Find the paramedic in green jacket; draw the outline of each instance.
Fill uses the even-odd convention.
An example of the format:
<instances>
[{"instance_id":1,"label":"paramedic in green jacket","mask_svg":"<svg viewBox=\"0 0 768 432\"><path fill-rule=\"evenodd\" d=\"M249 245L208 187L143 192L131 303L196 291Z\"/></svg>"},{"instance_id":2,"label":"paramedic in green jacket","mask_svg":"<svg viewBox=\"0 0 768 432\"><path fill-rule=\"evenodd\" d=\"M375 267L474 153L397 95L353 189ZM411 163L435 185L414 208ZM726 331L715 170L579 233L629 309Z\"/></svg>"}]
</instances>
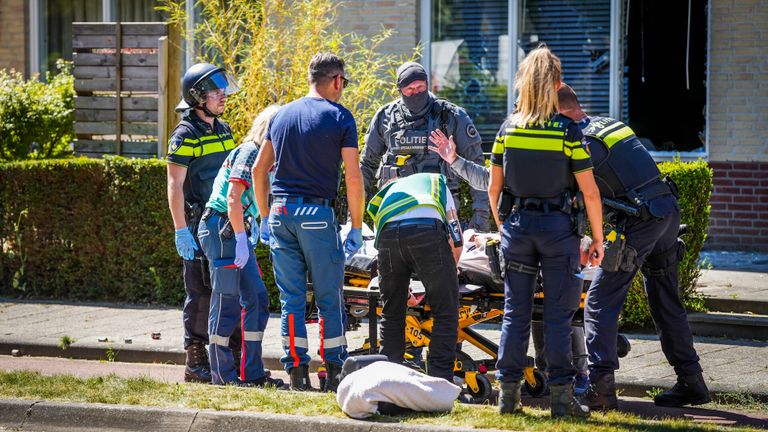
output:
<instances>
[{"instance_id":1,"label":"paramedic in green jacket","mask_svg":"<svg viewBox=\"0 0 768 432\"><path fill-rule=\"evenodd\" d=\"M442 174L419 173L391 181L372 198L366 210L375 222L381 295L383 303L381 329L382 353L392 362L403 363L405 350L405 320L411 275L415 273L426 289L426 300L431 309L434 323L429 349L427 371L429 375L442 378L452 382L458 329L458 285L456 264L461 252L461 235L456 206Z\"/></svg>"}]
</instances>

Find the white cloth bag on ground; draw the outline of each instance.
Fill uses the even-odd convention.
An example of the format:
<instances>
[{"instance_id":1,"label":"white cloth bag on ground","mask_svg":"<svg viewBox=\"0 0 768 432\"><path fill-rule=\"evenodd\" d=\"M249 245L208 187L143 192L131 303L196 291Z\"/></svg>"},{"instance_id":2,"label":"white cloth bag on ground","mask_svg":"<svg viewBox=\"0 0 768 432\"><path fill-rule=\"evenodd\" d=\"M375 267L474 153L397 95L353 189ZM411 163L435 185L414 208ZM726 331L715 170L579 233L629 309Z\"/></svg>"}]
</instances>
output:
<instances>
[{"instance_id":1,"label":"white cloth bag on ground","mask_svg":"<svg viewBox=\"0 0 768 432\"><path fill-rule=\"evenodd\" d=\"M354 372L343 378L337 390L337 402L345 413L352 418L364 419L378 412L378 402L388 402L401 407L423 412L450 411L462 388L441 378L432 377L402 365L384 361L379 361Z\"/></svg>"}]
</instances>

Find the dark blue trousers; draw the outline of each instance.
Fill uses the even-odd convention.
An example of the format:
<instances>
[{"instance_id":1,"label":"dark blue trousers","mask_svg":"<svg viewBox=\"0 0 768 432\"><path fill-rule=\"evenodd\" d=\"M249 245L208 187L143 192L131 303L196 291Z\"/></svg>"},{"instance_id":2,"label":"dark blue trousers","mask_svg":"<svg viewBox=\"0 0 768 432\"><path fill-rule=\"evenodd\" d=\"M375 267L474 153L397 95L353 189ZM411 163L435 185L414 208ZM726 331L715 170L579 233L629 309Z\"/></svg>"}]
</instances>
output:
<instances>
[{"instance_id":1,"label":"dark blue trousers","mask_svg":"<svg viewBox=\"0 0 768 432\"><path fill-rule=\"evenodd\" d=\"M507 263L518 263L535 268L540 266L542 271L544 298L543 322L545 352L550 385L562 385L571 382L576 372L572 362L571 335L572 331L571 324L574 314L578 308L582 289L581 280L576 276L579 272L579 238L573 233L570 215L557 211L543 212L523 210L511 215L504 223L502 229L502 249ZM517 382L522 379L524 369L528 364L527 354L530 335L534 292L536 280L536 272L520 272L508 268L505 280L505 307L497 366L499 379L503 382Z\"/></svg>"},{"instance_id":2,"label":"dark blue trousers","mask_svg":"<svg viewBox=\"0 0 768 432\"><path fill-rule=\"evenodd\" d=\"M206 255L212 264L211 268L212 294L208 316L209 352L212 382L219 385L239 381L246 382L260 380L266 375L262 359L262 340L269 316L269 299L253 249L249 247L249 259L242 269L229 265L235 255L235 238L223 238L220 233L227 221L216 214L201 223L198 235ZM242 340L241 350L240 371L235 368L231 339L238 327L242 328L238 338Z\"/></svg>"},{"instance_id":3,"label":"dark blue trousers","mask_svg":"<svg viewBox=\"0 0 768 432\"><path fill-rule=\"evenodd\" d=\"M652 317L656 327L664 354L678 376L696 375L702 371L695 349L685 310L679 296L678 280L677 237L680 221L679 207L674 197L670 195L656 199L654 203L657 207L669 210L664 219L643 221L638 218L630 218L625 228L626 244L636 250L639 261L652 270L664 270L664 276L645 274L645 289ZM585 305L585 326L591 374L595 377L614 372L619 366L616 345L619 315L634 277L639 269L629 272L621 271L613 272L603 271L600 267L588 292Z\"/></svg>"}]
</instances>

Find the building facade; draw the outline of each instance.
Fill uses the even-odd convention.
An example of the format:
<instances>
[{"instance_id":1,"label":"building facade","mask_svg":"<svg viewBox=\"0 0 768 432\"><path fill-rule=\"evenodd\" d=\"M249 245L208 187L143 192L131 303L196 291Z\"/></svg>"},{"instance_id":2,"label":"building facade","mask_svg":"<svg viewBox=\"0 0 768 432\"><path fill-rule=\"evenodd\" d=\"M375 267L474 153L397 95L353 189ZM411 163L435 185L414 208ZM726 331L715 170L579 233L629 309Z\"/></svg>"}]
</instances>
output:
<instances>
[{"instance_id":1,"label":"building facade","mask_svg":"<svg viewBox=\"0 0 768 432\"><path fill-rule=\"evenodd\" d=\"M706 159L714 172L711 219L707 248L768 250L768 44L768 3L757 0L692 0L688 2L655 2L642 0L345 0L338 9L337 30L365 35L378 33L382 27L394 29L395 35L382 45L383 52L408 54L421 43L424 64L430 71L432 91L467 108L488 147L501 123L514 104L514 93L510 88L518 62L532 49L545 42L563 61L564 78L577 92L588 113L595 115L608 115L628 122L658 161L679 157L684 160ZM67 56L67 25L72 21L122 20L127 21L163 20L153 8L154 0L0 0L0 21L5 31L0 36L0 68L13 68L29 75L50 70L57 57Z\"/></svg>"}]
</instances>

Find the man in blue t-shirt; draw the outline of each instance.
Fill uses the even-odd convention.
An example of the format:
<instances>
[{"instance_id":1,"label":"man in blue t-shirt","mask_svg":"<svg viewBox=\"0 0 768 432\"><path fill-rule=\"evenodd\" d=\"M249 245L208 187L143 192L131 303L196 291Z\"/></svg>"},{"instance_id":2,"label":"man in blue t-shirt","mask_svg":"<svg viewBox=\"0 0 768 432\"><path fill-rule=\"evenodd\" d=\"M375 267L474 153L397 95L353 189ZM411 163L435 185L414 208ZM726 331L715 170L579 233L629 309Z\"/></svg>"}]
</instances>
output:
<instances>
[{"instance_id":1,"label":"man in blue t-shirt","mask_svg":"<svg viewBox=\"0 0 768 432\"><path fill-rule=\"evenodd\" d=\"M261 239L269 241L276 283L280 291L282 308L281 331L285 355L280 359L290 374L291 389L306 390L310 388L308 367L310 360L305 322L307 271L311 274L314 292L320 315L320 354L325 364L327 373L325 390L335 391L342 365L347 356L345 333L345 316L342 294L345 253L352 256L362 245L362 221L364 201L362 176L358 162L357 130L352 114L338 102L348 81L344 74L344 61L332 53L317 53L310 62L308 70L310 88L307 96L285 105L272 120L257 160L253 175L255 195L262 220ZM352 228L342 247L338 223L333 208L340 182L342 160L346 167L346 185ZM266 204L269 192L268 172L274 163L273 199L271 208Z\"/></svg>"}]
</instances>

